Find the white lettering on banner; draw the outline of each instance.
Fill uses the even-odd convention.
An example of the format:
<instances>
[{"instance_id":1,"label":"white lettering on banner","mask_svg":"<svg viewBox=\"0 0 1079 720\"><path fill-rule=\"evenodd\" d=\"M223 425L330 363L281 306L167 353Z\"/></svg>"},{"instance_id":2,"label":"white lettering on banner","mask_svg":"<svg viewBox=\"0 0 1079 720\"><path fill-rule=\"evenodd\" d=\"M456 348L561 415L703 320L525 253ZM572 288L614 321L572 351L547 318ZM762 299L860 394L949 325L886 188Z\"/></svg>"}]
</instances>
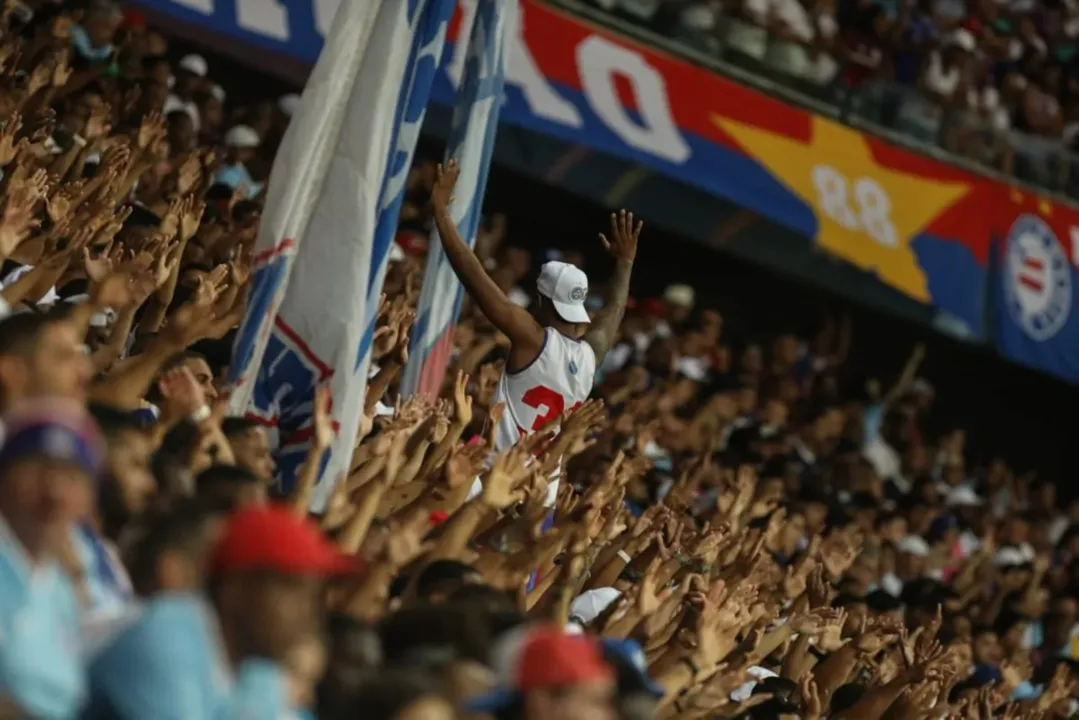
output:
<instances>
[{"instance_id":1,"label":"white lettering on banner","mask_svg":"<svg viewBox=\"0 0 1079 720\"><path fill-rule=\"evenodd\" d=\"M403 116L397 138L397 145L396 152L403 152L408 153L410 148L414 148L419 138L423 116L422 112L417 119L410 120ZM381 205L381 210L386 210L403 191L410 169L407 164L400 164L393 176L387 179ZM419 48L415 62L418 67L426 57L433 57L436 68L439 61L439 54L444 44L446 32L446 23L440 26L438 34L431 38L428 43ZM394 170L392 161L386 172Z\"/></svg>"},{"instance_id":2,"label":"white lettering on banner","mask_svg":"<svg viewBox=\"0 0 1079 720\"><path fill-rule=\"evenodd\" d=\"M326 37L330 31L334 17L342 0L314 0L313 10L314 14L314 22L316 30L322 37Z\"/></svg>"},{"instance_id":3,"label":"white lettering on banner","mask_svg":"<svg viewBox=\"0 0 1079 720\"><path fill-rule=\"evenodd\" d=\"M459 5L461 15L457 35L457 39L453 48L453 55L446 71L454 88L459 89L463 75L468 53L468 46L476 11L476 0L460 0Z\"/></svg>"},{"instance_id":4,"label":"white lettering on banner","mask_svg":"<svg viewBox=\"0 0 1079 720\"><path fill-rule=\"evenodd\" d=\"M513 52L507 65L505 84L518 86L532 113L542 119L579 129L584 124L576 107L557 93L538 68L526 43L524 31L524 13L518 13L517 42L513 44ZM459 36L458 43L467 45L467 37L463 43Z\"/></svg>"},{"instance_id":5,"label":"white lettering on banner","mask_svg":"<svg viewBox=\"0 0 1079 720\"><path fill-rule=\"evenodd\" d=\"M236 0L236 11L237 23L242 29L282 41L287 41L289 37L288 11L280 0Z\"/></svg>"},{"instance_id":6,"label":"white lettering on banner","mask_svg":"<svg viewBox=\"0 0 1079 720\"><path fill-rule=\"evenodd\" d=\"M664 79L640 54L626 47L612 43L601 36L593 35L578 45L576 53L579 72L586 97L600 118L629 145L675 163L682 163L690 157L691 151L678 129L670 112ZM635 122L622 106L615 90L614 79L617 74L630 80L640 117L640 122Z\"/></svg>"},{"instance_id":7,"label":"white lettering on banner","mask_svg":"<svg viewBox=\"0 0 1079 720\"><path fill-rule=\"evenodd\" d=\"M857 207L857 215L850 207L848 190L850 183L845 175L833 167L826 165L816 165L812 171L812 179L818 193L819 210L847 230L865 232L876 242L891 249L898 245L898 235L890 216L892 204L885 190L873 178L863 177L857 178L854 183L854 200Z\"/></svg>"},{"instance_id":8,"label":"white lettering on banner","mask_svg":"<svg viewBox=\"0 0 1079 720\"><path fill-rule=\"evenodd\" d=\"M196 11L209 16L214 13L214 0L172 0L177 4L188 9Z\"/></svg>"}]
</instances>

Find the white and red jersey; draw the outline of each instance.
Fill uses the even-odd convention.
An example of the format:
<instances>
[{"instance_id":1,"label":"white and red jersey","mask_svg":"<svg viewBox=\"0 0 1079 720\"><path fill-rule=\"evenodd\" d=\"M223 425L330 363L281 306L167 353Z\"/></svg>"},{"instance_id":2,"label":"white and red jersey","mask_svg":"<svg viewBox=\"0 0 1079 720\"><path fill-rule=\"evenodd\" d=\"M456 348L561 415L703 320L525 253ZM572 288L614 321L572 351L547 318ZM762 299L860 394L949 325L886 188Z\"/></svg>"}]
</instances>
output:
<instances>
[{"instance_id":1,"label":"white and red jersey","mask_svg":"<svg viewBox=\"0 0 1079 720\"><path fill-rule=\"evenodd\" d=\"M588 398L592 390L596 363L594 351L588 343L571 339L552 328L546 328L544 343L537 357L526 367L516 372L505 371L498 383L493 401L506 404L495 435L495 451L501 451L516 443L521 437L537 430L561 416L565 411L574 409ZM547 497L552 499L558 485L553 481Z\"/></svg>"}]
</instances>

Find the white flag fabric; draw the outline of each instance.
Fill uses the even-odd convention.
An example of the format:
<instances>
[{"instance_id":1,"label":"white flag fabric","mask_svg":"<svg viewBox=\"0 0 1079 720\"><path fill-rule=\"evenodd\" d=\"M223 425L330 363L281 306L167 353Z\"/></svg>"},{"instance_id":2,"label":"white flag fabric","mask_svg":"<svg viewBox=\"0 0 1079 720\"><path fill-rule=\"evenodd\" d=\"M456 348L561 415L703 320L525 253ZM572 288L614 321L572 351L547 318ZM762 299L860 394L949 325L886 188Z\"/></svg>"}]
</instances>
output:
<instances>
[{"instance_id":1,"label":"white flag fabric","mask_svg":"<svg viewBox=\"0 0 1079 720\"><path fill-rule=\"evenodd\" d=\"M463 239L472 247L476 238L502 101L506 65L516 36L518 0L477 0L460 89L451 127L446 156L457 160L460 172L450 213ZM422 289L410 343L409 359L403 375L402 392L406 394L422 393L436 398L442 386L453 345L453 334L464 290L447 260L435 229L431 239Z\"/></svg>"},{"instance_id":2,"label":"white flag fabric","mask_svg":"<svg viewBox=\"0 0 1079 720\"><path fill-rule=\"evenodd\" d=\"M236 340L230 372L230 411L256 419L271 429L283 488L288 489L308 450L315 388L329 385L337 439L324 462L312 509L323 508L338 474L347 470L362 411L377 302L407 177L455 0L367 0L341 3L330 33L275 160L255 253L255 269L247 313Z\"/></svg>"}]
</instances>

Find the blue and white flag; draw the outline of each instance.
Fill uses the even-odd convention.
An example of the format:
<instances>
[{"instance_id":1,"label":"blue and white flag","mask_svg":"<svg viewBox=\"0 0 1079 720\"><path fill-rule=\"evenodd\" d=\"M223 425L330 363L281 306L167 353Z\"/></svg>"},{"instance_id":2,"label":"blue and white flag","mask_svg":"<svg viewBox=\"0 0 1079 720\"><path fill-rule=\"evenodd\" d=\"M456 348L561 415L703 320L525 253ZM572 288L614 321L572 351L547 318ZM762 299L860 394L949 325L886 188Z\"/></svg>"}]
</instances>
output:
<instances>
[{"instance_id":1,"label":"blue and white flag","mask_svg":"<svg viewBox=\"0 0 1079 720\"><path fill-rule=\"evenodd\" d=\"M470 35L463 77L453 118L446 156L458 160L460 172L450 213L466 243L472 248L476 238L502 101L506 65L516 36L518 0L478 0ZM410 344L409 360L404 373L402 392L408 394L419 392L435 397L439 394L453 347L453 333L462 300L463 289L445 256L435 230L431 239L423 285Z\"/></svg>"},{"instance_id":2,"label":"blue and white flag","mask_svg":"<svg viewBox=\"0 0 1079 720\"><path fill-rule=\"evenodd\" d=\"M363 407L371 337L388 253L393 237L406 180L455 0L382 0L341 3L330 33L276 157L255 252L255 270L247 314L238 334L230 371L232 412L242 412L271 428L283 487L288 490L308 450L315 388L329 385L337 437L325 461L312 506L320 510L328 498L335 478L348 468Z\"/></svg>"}]
</instances>

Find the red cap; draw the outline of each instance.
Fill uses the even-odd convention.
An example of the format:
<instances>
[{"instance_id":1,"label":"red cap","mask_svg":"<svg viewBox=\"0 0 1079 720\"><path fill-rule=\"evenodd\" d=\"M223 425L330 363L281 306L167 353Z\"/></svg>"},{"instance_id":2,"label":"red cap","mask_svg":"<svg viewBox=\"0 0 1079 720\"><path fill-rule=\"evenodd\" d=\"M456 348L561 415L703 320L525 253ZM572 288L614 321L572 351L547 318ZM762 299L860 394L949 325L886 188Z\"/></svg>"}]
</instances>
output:
<instances>
[{"instance_id":1,"label":"red cap","mask_svg":"<svg viewBox=\"0 0 1079 720\"><path fill-rule=\"evenodd\" d=\"M557 627L545 626L535 630L525 641L521 649L516 670L516 685L521 692L533 689L565 687L613 678L613 671L605 661L599 644L592 638L581 635L572 635Z\"/></svg>"},{"instance_id":2,"label":"red cap","mask_svg":"<svg viewBox=\"0 0 1079 720\"><path fill-rule=\"evenodd\" d=\"M242 508L230 516L221 537L211 554L210 571L214 575L257 570L268 570L290 575L328 577L357 573L362 569L361 563L355 558L343 554L325 537L317 526L308 520L299 518L289 508L282 506Z\"/></svg>"},{"instance_id":3,"label":"red cap","mask_svg":"<svg viewBox=\"0 0 1079 720\"><path fill-rule=\"evenodd\" d=\"M640 309L644 314L655 317L662 317L666 311L666 307L663 301L658 298L648 298L640 302Z\"/></svg>"},{"instance_id":4,"label":"red cap","mask_svg":"<svg viewBox=\"0 0 1079 720\"><path fill-rule=\"evenodd\" d=\"M123 21L123 25L127 27L133 27L144 28L147 24L146 15L139 11L129 9L124 11L122 15Z\"/></svg>"},{"instance_id":5,"label":"red cap","mask_svg":"<svg viewBox=\"0 0 1079 720\"><path fill-rule=\"evenodd\" d=\"M496 658L504 661L509 667L495 669L504 671L507 685L468 702L465 707L472 713L491 713L505 707L521 694L535 690L566 688L588 683L614 680L614 672L604 659L601 647L594 637L568 634L561 628L551 625L542 625L522 630L520 635L509 638L512 647L506 649L506 657Z\"/></svg>"}]
</instances>

